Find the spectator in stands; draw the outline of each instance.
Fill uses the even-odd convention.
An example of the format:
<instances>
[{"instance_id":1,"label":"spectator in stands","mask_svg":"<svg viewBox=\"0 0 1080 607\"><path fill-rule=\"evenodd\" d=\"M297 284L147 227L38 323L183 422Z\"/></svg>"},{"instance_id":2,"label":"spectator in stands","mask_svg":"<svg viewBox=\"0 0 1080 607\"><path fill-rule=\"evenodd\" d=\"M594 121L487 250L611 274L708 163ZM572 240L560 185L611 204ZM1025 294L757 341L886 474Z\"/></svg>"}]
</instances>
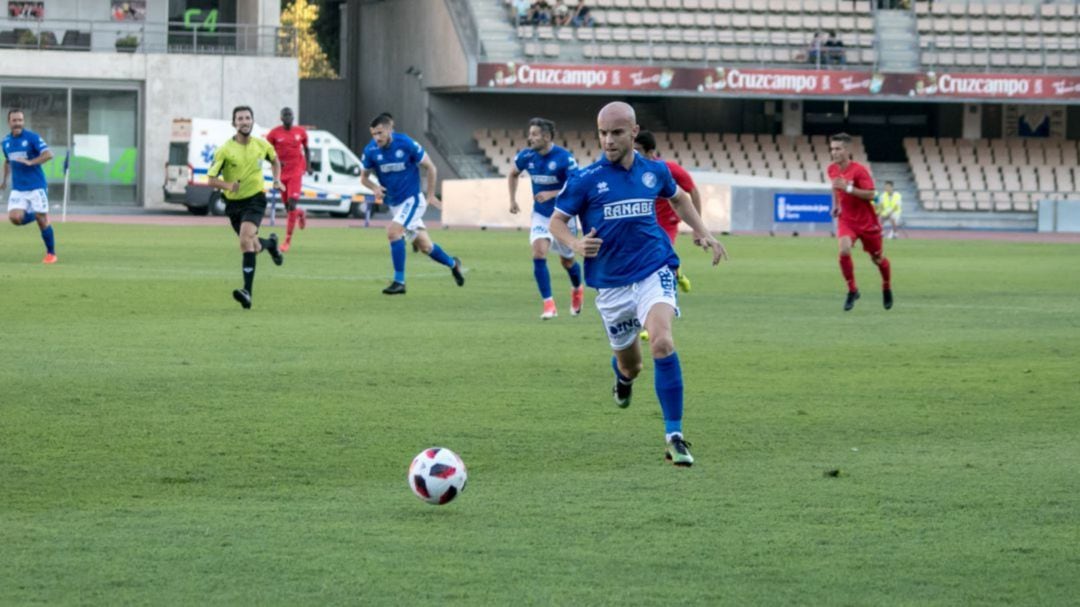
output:
<instances>
[{"instance_id":1,"label":"spectator in stands","mask_svg":"<svg viewBox=\"0 0 1080 607\"><path fill-rule=\"evenodd\" d=\"M824 43L824 63L831 64L841 65L846 63L846 59L843 42L837 38L835 31L830 31L827 39Z\"/></svg>"},{"instance_id":2,"label":"spectator in stands","mask_svg":"<svg viewBox=\"0 0 1080 607\"><path fill-rule=\"evenodd\" d=\"M552 5L545 0L536 0L530 8L532 23L544 25L551 23L552 17Z\"/></svg>"},{"instance_id":3,"label":"spectator in stands","mask_svg":"<svg viewBox=\"0 0 1080 607\"><path fill-rule=\"evenodd\" d=\"M512 22L516 25L528 25L532 23L531 18L531 5L530 0L508 0L508 4Z\"/></svg>"},{"instance_id":4,"label":"spectator in stands","mask_svg":"<svg viewBox=\"0 0 1080 607\"><path fill-rule=\"evenodd\" d=\"M553 24L560 27L570 24L572 17L572 12L569 6L562 0L556 0L553 10Z\"/></svg>"},{"instance_id":5,"label":"spectator in stands","mask_svg":"<svg viewBox=\"0 0 1080 607\"><path fill-rule=\"evenodd\" d=\"M808 63L814 64L818 64L819 60L823 59L821 54L823 41L823 36L821 32L815 32L813 37L805 52L796 55L796 60L799 61L804 60Z\"/></svg>"},{"instance_id":6,"label":"spectator in stands","mask_svg":"<svg viewBox=\"0 0 1080 607\"><path fill-rule=\"evenodd\" d=\"M894 185L892 181L886 181L884 185L884 191L878 194L875 204L882 227L888 222L890 229L888 239L896 239L896 230L899 228L902 209L901 193L893 191Z\"/></svg>"},{"instance_id":7,"label":"spectator in stands","mask_svg":"<svg viewBox=\"0 0 1080 607\"><path fill-rule=\"evenodd\" d=\"M590 9L586 5L585 0L578 0L577 6L574 10L571 18L571 22L574 27L583 26L591 26L595 23L590 13Z\"/></svg>"}]
</instances>

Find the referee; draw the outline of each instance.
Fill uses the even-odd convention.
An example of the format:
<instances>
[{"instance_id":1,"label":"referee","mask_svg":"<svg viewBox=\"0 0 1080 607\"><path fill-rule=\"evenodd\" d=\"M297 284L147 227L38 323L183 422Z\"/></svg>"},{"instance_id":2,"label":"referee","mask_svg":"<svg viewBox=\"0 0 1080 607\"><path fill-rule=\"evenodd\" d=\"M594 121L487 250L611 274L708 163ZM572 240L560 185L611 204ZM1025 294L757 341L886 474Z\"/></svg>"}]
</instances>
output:
<instances>
[{"instance_id":1,"label":"referee","mask_svg":"<svg viewBox=\"0 0 1080 607\"><path fill-rule=\"evenodd\" d=\"M257 254L264 249L268 251L274 263L280 266L284 259L278 248L277 235L272 233L268 239L258 238L258 231L267 203L264 188L262 161L266 160L272 163L273 187L282 190L283 186L280 180L280 164L273 148L267 141L251 135L254 122L252 109L246 105L233 108L232 123L238 132L216 150L213 163L208 172L208 182L211 187L222 190L226 203L226 213L234 230L238 234L243 258L242 264L244 287L233 291L233 297L246 309L251 308Z\"/></svg>"}]
</instances>

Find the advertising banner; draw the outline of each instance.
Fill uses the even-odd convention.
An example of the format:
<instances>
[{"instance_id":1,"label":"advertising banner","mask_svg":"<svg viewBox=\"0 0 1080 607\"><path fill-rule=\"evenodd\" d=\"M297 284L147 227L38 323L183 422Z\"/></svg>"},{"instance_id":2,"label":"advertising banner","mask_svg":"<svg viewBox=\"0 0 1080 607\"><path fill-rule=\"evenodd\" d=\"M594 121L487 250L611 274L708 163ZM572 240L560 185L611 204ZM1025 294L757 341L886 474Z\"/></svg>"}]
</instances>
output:
<instances>
[{"instance_id":1,"label":"advertising banner","mask_svg":"<svg viewBox=\"0 0 1080 607\"><path fill-rule=\"evenodd\" d=\"M1009 100L1041 100L1080 103L1080 75L1026 74L1007 74L935 72L897 74L862 71L741 68L726 66L694 68L654 66L526 63L479 63L476 87L492 89L566 91L681 92L729 97L748 96L867 98L905 98Z\"/></svg>"},{"instance_id":2,"label":"advertising banner","mask_svg":"<svg viewBox=\"0 0 1080 607\"><path fill-rule=\"evenodd\" d=\"M831 223L832 219L830 213L832 201L832 194L776 193L774 197L774 222L779 223L789 222L808 223Z\"/></svg>"}]
</instances>

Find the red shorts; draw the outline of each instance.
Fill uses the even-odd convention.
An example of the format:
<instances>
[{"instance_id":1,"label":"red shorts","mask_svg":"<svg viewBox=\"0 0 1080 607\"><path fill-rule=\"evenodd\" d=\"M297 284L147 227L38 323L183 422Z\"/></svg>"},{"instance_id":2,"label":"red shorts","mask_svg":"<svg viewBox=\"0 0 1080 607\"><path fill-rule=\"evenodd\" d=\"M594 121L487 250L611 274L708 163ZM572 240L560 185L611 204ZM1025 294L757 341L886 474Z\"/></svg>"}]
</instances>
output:
<instances>
[{"instance_id":1,"label":"red shorts","mask_svg":"<svg viewBox=\"0 0 1080 607\"><path fill-rule=\"evenodd\" d=\"M284 192L282 192L282 199L288 201L300 199L301 193L303 173L298 173L289 175L281 175L280 179L284 187Z\"/></svg>"},{"instance_id":2,"label":"red shorts","mask_svg":"<svg viewBox=\"0 0 1080 607\"><path fill-rule=\"evenodd\" d=\"M882 232L880 224L873 226L852 226L848 225L843 222L839 222L838 229L838 238L849 237L853 243L857 240L861 241L864 251L873 256L881 255L883 249Z\"/></svg>"}]
</instances>

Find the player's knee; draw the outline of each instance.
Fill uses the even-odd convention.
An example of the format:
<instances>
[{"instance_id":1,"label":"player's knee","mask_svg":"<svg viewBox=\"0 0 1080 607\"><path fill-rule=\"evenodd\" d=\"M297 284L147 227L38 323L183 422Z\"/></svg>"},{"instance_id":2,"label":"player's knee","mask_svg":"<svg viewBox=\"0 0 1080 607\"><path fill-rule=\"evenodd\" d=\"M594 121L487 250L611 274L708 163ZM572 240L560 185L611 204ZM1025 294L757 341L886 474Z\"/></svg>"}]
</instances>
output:
<instances>
[{"instance_id":1,"label":"player's knee","mask_svg":"<svg viewBox=\"0 0 1080 607\"><path fill-rule=\"evenodd\" d=\"M575 260L571 258L560 257L561 263L565 269L569 269L573 267Z\"/></svg>"},{"instance_id":2,"label":"player's knee","mask_svg":"<svg viewBox=\"0 0 1080 607\"><path fill-rule=\"evenodd\" d=\"M430 254L433 250L433 244L427 241L418 241L417 245L421 253L426 254Z\"/></svg>"},{"instance_id":3,"label":"player's knee","mask_svg":"<svg viewBox=\"0 0 1080 607\"><path fill-rule=\"evenodd\" d=\"M17 226L22 224L22 218L14 215L9 215L9 220L12 224Z\"/></svg>"},{"instance_id":4,"label":"player's knee","mask_svg":"<svg viewBox=\"0 0 1080 607\"><path fill-rule=\"evenodd\" d=\"M675 350L675 346L673 338L670 333L654 336L650 334L650 348L653 358L664 358L671 355Z\"/></svg>"}]
</instances>

